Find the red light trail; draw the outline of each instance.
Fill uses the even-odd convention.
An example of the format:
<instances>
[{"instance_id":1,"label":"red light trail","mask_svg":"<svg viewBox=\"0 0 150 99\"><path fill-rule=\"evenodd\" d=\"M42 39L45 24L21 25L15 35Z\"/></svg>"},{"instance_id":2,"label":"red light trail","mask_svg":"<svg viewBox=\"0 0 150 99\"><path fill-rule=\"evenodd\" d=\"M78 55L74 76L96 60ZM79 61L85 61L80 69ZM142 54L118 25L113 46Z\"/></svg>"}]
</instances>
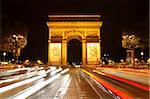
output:
<instances>
[{"instance_id":1,"label":"red light trail","mask_svg":"<svg viewBox=\"0 0 150 99\"><path fill-rule=\"evenodd\" d=\"M123 99L133 99L133 97L126 94L124 93L126 92L123 92L112 86L106 82L100 79L89 72L85 70L82 71L85 73L100 83L106 88L108 89L114 93L119 96Z\"/></svg>"},{"instance_id":2,"label":"red light trail","mask_svg":"<svg viewBox=\"0 0 150 99\"><path fill-rule=\"evenodd\" d=\"M94 71L101 75L104 75L111 78L124 82L139 88L147 91L150 91L150 88L147 86L142 85L137 83L130 80L129 80L115 76L105 73L97 71Z\"/></svg>"}]
</instances>

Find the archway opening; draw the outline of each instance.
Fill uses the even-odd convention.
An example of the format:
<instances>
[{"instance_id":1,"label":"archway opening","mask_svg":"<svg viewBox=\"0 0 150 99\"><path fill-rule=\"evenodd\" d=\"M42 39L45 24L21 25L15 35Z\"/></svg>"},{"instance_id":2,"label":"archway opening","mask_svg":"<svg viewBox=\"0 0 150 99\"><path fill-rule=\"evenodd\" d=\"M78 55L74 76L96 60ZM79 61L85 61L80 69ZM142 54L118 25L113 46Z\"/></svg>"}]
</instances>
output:
<instances>
[{"instance_id":1,"label":"archway opening","mask_svg":"<svg viewBox=\"0 0 150 99\"><path fill-rule=\"evenodd\" d=\"M67 48L68 50L67 51L68 55L67 53L68 57L67 55L68 60L67 58L69 64L72 65L77 65L81 64L82 60L82 44L79 40L75 39L73 39L68 42L68 46Z\"/></svg>"}]
</instances>

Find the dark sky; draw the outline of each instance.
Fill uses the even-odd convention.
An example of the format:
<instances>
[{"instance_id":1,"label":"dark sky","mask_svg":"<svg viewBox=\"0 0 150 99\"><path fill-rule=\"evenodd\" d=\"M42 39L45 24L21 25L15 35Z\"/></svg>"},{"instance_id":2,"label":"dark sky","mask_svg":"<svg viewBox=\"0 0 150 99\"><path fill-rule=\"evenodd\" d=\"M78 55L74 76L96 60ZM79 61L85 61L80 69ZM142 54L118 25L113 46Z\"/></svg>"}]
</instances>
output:
<instances>
[{"instance_id":1,"label":"dark sky","mask_svg":"<svg viewBox=\"0 0 150 99\"><path fill-rule=\"evenodd\" d=\"M1 1L1 6L2 10L1 11L2 15L6 16L10 20L18 21L26 24L29 28L28 40L28 44L24 50L23 51L22 57L25 59L29 58L34 60L38 59L42 59L47 60L47 47L48 33L48 29L46 25L46 23L48 20L48 15L63 13L66 14L71 14L75 13L80 14L86 14L88 13L99 14L102 16L101 19L103 23L101 30L102 42L102 53L107 52L111 54L111 56L115 56L116 57L112 57L117 59L120 58L125 57L125 51L122 47L121 44L121 33L124 27L137 27L144 23L143 27L144 27L143 31L148 31L148 26L149 22L148 17L149 19L149 7L148 0L96 0L98 1L90 0L91 1L85 0L40 0L42 1L35 0L15 0L15 2L6 0Z\"/></svg>"}]
</instances>

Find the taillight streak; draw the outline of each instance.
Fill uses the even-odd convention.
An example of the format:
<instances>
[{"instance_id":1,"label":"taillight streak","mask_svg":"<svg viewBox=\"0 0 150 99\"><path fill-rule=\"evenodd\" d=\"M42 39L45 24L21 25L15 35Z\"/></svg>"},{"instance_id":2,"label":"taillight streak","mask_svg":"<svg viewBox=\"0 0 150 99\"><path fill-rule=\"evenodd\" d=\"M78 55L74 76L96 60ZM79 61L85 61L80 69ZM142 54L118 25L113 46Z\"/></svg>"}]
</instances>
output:
<instances>
[{"instance_id":1,"label":"taillight streak","mask_svg":"<svg viewBox=\"0 0 150 99\"><path fill-rule=\"evenodd\" d=\"M113 92L115 94L119 96L123 99L133 99L133 97L128 95L123 92L112 86L106 82L100 79L89 72L85 70L82 71L85 73L100 83L106 88Z\"/></svg>"},{"instance_id":2,"label":"taillight streak","mask_svg":"<svg viewBox=\"0 0 150 99\"><path fill-rule=\"evenodd\" d=\"M94 70L96 71L93 71L101 75L104 75L111 78L121 81L134 86L144 90L149 91L150 89L149 87L139 84L130 80L129 80L115 76L105 73Z\"/></svg>"}]
</instances>

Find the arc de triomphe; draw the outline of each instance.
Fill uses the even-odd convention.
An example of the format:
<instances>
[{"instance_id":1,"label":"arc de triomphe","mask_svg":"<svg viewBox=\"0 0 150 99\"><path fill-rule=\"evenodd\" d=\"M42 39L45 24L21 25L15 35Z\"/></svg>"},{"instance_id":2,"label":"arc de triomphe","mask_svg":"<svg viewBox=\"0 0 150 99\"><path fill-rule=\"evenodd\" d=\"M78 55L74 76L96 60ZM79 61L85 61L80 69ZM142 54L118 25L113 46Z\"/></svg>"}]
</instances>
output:
<instances>
[{"instance_id":1,"label":"arc de triomphe","mask_svg":"<svg viewBox=\"0 0 150 99\"><path fill-rule=\"evenodd\" d=\"M49 15L49 22L47 22L47 24L49 28L48 50L48 63L52 65L67 65L68 61L67 60L67 45L70 40L75 39L80 40L78 41L82 42L82 64L99 64L101 59L101 55L100 32L100 28L102 24L102 23L100 20L100 15Z\"/></svg>"}]
</instances>

